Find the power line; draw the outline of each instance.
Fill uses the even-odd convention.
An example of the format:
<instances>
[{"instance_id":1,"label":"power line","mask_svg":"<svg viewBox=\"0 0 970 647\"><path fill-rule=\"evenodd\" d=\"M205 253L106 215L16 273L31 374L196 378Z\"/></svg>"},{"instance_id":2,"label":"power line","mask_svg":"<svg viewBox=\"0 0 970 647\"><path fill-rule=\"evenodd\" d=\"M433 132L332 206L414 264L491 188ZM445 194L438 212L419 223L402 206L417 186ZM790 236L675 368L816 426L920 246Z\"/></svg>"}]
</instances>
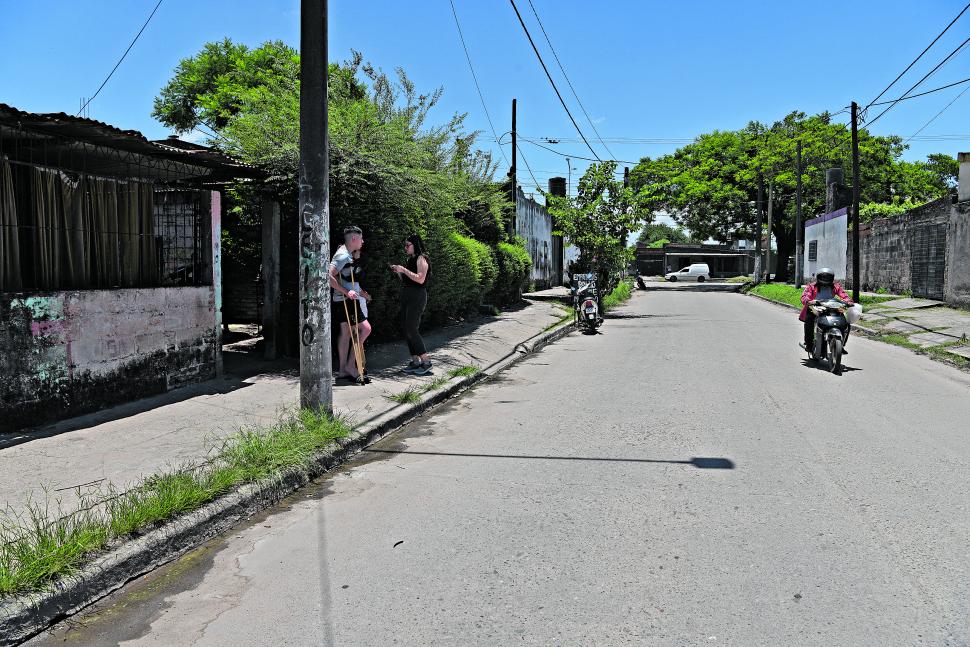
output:
<instances>
[{"instance_id":1,"label":"power line","mask_svg":"<svg viewBox=\"0 0 970 647\"><path fill-rule=\"evenodd\" d=\"M879 106L920 97L959 85L970 82L970 77L953 83L920 93L913 95L906 96L893 100L870 104L872 106Z\"/></svg>"},{"instance_id":2,"label":"power line","mask_svg":"<svg viewBox=\"0 0 970 647\"><path fill-rule=\"evenodd\" d=\"M563 65L562 65L540 18L533 4L532 0L528 0L530 6L548 45L573 95L587 119L588 122L602 145L610 157L615 157L599 133L593 121L590 117L567 75Z\"/></svg>"},{"instance_id":3,"label":"power line","mask_svg":"<svg viewBox=\"0 0 970 647\"><path fill-rule=\"evenodd\" d=\"M895 100L878 115L867 123L869 127L889 111L897 104L904 99L915 89L962 50L970 40L970 36L956 48L931 70L925 75L905 93L900 97Z\"/></svg>"},{"instance_id":4,"label":"power line","mask_svg":"<svg viewBox=\"0 0 970 647\"><path fill-rule=\"evenodd\" d=\"M561 156L576 159L587 161L594 161L602 163L604 161L609 161L619 163L635 165L639 164L639 162L620 160L603 160L598 158L594 159L573 154L564 153L543 145L531 139L520 136L518 138L526 141L533 145Z\"/></svg>"},{"instance_id":5,"label":"power line","mask_svg":"<svg viewBox=\"0 0 970 647\"><path fill-rule=\"evenodd\" d=\"M539 183L532 171L520 147L516 146L518 153L522 158L523 162L524 162L537 190L542 191Z\"/></svg>"},{"instance_id":6,"label":"power line","mask_svg":"<svg viewBox=\"0 0 970 647\"><path fill-rule=\"evenodd\" d=\"M470 56L469 52L464 39L453 0L449 0L457 29L470 71L482 105L488 123L500 152L507 164L511 165L508 158L505 154L489 114Z\"/></svg>"},{"instance_id":7,"label":"power line","mask_svg":"<svg viewBox=\"0 0 970 647\"><path fill-rule=\"evenodd\" d=\"M940 111L911 136L902 143L907 143L915 137L938 118L970 89L970 86L966 87Z\"/></svg>"},{"instance_id":8,"label":"power line","mask_svg":"<svg viewBox=\"0 0 970 647\"><path fill-rule=\"evenodd\" d=\"M879 105L874 103L880 98L914 66L922 57L949 29L970 7L970 2L963 9L927 47L878 95L863 109L863 112L873 105Z\"/></svg>"},{"instance_id":9,"label":"power line","mask_svg":"<svg viewBox=\"0 0 970 647\"><path fill-rule=\"evenodd\" d=\"M545 64L539 52L515 3L515 0L509 0L525 33L546 75L569 118L587 147L592 153L596 159L594 161L602 162L595 150L591 146L572 115Z\"/></svg>"},{"instance_id":10,"label":"power line","mask_svg":"<svg viewBox=\"0 0 970 647\"><path fill-rule=\"evenodd\" d=\"M98 95L124 60L149 23L161 4L163 0L159 0L145 22L121 57L101 84L93 96L86 101L76 115L79 116Z\"/></svg>"}]
</instances>

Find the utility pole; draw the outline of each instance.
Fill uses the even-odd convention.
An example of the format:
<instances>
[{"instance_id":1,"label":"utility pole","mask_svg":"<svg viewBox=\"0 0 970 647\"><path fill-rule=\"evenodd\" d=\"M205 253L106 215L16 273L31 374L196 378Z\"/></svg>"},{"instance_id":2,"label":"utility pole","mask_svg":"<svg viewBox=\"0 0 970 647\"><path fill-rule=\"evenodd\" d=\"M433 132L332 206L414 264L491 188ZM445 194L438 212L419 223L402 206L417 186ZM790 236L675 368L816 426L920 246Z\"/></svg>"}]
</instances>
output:
<instances>
[{"instance_id":1,"label":"utility pole","mask_svg":"<svg viewBox=\"0 0 970 647\"><path fill-rule=\"evenodd\" d=\"M796 149L796 241L795 279L797 288L801 288L803 280L803 253L804 235L802 223L802 152L802 148L801 141L798 139Z\"/></svg>"},{"instance_id":2,"label":"utility pole","mask_svg":"<svg viewBox=\"0 0 970 647\"><path fill-rule=\"evenodd\" d=\"M763 257L763 235L764 213L763 209L764 205L764 183L763 178L759 173L758 180L757 211L756 241L755 257L754 282L757 284L761 282Z\"/></svg>"},{"instance_id":3,"label":"utility pole","mask_svg":"<svg viewBox=\"0 0 970 647\"><path fill-rule=\"evenodd\" d=\"M769 187L767 213L767 232L766 236L767 242L766 246L765 277L765 283L771 283L771 245L772 233L773 211L773 180L769 182Z\"/></svg>"},{"instance_id":4,"label":"utility pole","mask_svg":"<svg viewBox=\"0 0 970 647\"><path fill-rule=\"evenodd\" d=\"M566 195L569 196L571 195L571 161L569 157L566 157L567 165L567 178Z\"/></svg>"},{"instance_id":5,"label":"utility pole","mask_svg":"<svg viewBox=\"0 0 970 647\"><path fill-rule=\"evenodd\" d=\"M517 120L516 115L517 101L513 97L512 104L512 120L511 129L512 153L510 174L511 180L511 201L513 206L511 226L511 235L516 235L517 231L517 133Z\"/></svg>"},{"instance_id":6,"label":"utility pole","mask_svg":"<svg viewBox=\"0 0 970 647\"><path fill-rule=\"evenodd\" d=\"M858 133L858 104L853 101L851 105L851 125L853 180L852 197L853 258L853 301L858 303L860 299L860 241L859 218L860 185L859 164Z\"/></svg>"},{"instance_id":7,"label":"utility pole","mask_svg":"<svg viewBox=\"0 0 970 647\"><path fill-rule=\"evenodd\" d=\"M327 0L301 0L300 127L299 232L300 345L300 403L302 408L332 413L331 317L329 274L329 195L327 55Z\"/></svg>"}]
</instances>

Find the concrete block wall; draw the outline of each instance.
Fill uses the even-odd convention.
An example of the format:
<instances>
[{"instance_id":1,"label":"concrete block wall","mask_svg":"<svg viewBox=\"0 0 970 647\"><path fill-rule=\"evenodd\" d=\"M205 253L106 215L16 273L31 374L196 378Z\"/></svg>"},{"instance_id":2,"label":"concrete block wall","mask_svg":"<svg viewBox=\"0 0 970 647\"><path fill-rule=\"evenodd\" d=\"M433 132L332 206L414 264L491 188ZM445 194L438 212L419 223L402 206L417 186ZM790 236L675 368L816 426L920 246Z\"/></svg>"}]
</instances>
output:
<instances>
[{"instance_id":1,"label":"concrete block wall","mask_svg":"<svg viewBox=\"0 0 970 647\"><path fill-rule=\"evenodd\" d=\"M897 217L875 220L860 227L860 274L862 291L884 288L893 293L912 292L916 295L942 299L943 278L942 272L946 262L946 239L945 230L949 221L952 203L950 198L941 198ZM852 283L852 239L850 234L847 243L846 268L846 284L849 288Z\"/></svg>"},{"instance_id":2,"label":"concrete block wall","mask_svg":"<svg viewBox=\"0 0 970 647\"><path fill-rule=\"evenodd\" d=\"M957 203L953 206L947 232L947 262L946 293L945 297L948 304L960 307L970 308L970 201Z\"/></svg>"},{"instance_id":3,"label":"concrete block wall","mask_svg":"<svg viewBox=\"0 0 970 647\"><path fill-rule=\"evenodd\" d=\"M26 295L0 294L0 407L0 432L31 427L56 419L84 413L216 376L218 352L216 297L211 286L53 292Z\"/></svg>"}]
</instances>

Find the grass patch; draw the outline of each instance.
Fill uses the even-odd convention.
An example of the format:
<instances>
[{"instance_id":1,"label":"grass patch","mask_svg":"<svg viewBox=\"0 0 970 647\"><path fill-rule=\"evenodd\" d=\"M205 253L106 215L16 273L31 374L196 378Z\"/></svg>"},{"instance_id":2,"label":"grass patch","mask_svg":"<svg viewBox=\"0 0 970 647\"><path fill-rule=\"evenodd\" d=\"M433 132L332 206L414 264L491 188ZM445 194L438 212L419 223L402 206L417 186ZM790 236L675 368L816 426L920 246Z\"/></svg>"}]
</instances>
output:
<instances>
[{"instance_id":1,"label":"grass patch","mask_svg":"<svg viewBox=\"0 0 970 647\"><path fill-rule=\"evenodd\" d=\"M76 572L96 553L116 541L198 508L243 484L281 476L287 469L308 470L314 455L351 431L343 420L318 412L304 410L268 428L242 430L224 441L213 459L201 466L183 466L146 478L129 490L120 493L109 485L99 493L82 497L79 512L63 515L59 502L29 503L25 512L0 517L0 597L39 590L56 579Z\"/></svg>"},{"instance_id":2,"label":"grass patch","mask_svg":"<svg viewBox=\"0 0 970 647\"><path fill-rule=\"evenodd\" d=\"M792 285L775 283L768 284L760 284L751 288L749 292L776 302L783 303L800 308L802 307L801 298L803 290ZM860 302L864 307L878 304L887 301L892 301L895 297L878 296L870 295L860 295Z\"/></svg>"},{"instance_id":3,"label":"grass patch","mask_svg":"<svg viewBox=\"0 0 970 647\"><path fill-rule=\"evenodd\" d=\"M402 404L411 404L419 402L421 397L427 393L441 388L447 384L452 377L473 375L479 371L478 367L469 365L450 370L447 377L445 376L437 377L431 382L420 387L410 386L400 393L387 395L385 397L390 400Z\"/></svg>"},{"instance_id":4,"label":"grass patch","mask_svg":"<svg viewBox=\"0 0 970 647\"><path fill-rule=\"evenodd\" d=\"M732 284L742 284L747 283L753 281L753 277L749 275L745 275L741 276L731 277L723 280L724 282Z\"/></svg>"},{"instance_id":5,"label":"grass patch","mask_svg":"<svg viewBox=\"0 0 970 647\"><path fill-rule=\"evenodd\" d=\"M547 332L556 328L568 321L574 319L575 316L572 311L568 313L564 314L556 321L545 327L542 332Z\"/></svg>"},{"instance_id":6,"label":"grass patch","mask_svg":"<svg viewBox=\"0 0 970 647\"><path fill-rule=\"evenodd\" d=\"M472 376L480 372L480 367L473 365L467 365L449 370L448 374L451 378L466 377Z\"/></svg>"},{"instance_id":7,"label":"grass patch","mask_svg":"<svg viewBox=\"0 0 970 647\"><path fill-rule=\"evenodd\" d=\"M627 280L622 280L603 300L603 310L607 312L617 307L631 298L633 289L632 281Z\"/></svg>"},{"instance_id":8,"label":"grass patch","mask_svg":"<svg viewBox=\"0 0 970 647\"><path fill-rule=\"evenodd\" d=\"M395 394L391 394L384 396L389 400L402 404L411 404L419 402L422 393L419 389L411 386L409 386L403 391Z\"/></svg>"}]
</instances>

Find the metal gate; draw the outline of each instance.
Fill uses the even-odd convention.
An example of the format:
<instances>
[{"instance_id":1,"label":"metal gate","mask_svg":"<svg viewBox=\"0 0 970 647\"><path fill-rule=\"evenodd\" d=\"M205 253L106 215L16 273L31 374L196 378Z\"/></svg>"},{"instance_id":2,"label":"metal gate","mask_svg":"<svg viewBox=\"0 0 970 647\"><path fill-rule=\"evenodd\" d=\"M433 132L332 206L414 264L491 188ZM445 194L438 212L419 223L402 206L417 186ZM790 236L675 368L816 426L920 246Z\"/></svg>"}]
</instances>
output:
<instances>
[{"instance_id":1,"label":"metal gate","mask_svg":"<svg viewBox=\"0 0 970 647\"><path fill-rule=\"evenodd\" d=\"M912 291L914 296L932 299L943 300L945 277L947 223L921 225L911 230L910 265Z\"/></svg>"}]
</instances>

